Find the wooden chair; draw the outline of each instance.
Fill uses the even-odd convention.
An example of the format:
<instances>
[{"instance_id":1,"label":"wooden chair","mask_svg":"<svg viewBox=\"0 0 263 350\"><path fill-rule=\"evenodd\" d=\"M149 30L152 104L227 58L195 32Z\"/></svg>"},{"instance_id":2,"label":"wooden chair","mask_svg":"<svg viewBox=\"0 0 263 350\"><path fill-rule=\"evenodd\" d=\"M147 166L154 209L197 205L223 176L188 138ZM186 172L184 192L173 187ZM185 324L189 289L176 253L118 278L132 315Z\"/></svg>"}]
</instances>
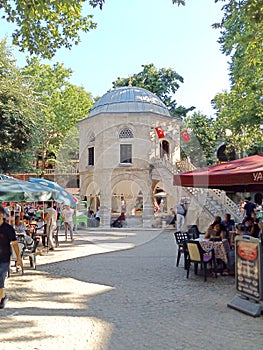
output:
<instances>
[{"instance_id":1,"label":"wooden chair","mask_svg":"<svg viewBox=\"0 0 263 350\"><path fill-rule=\"evenodd\" d=\"M190 238L188 233L187 232L183 232L179 231L178 232L174 232L175 239L177 244L178 251L177 252L177 260L176 265L178 268L180 260L182 254L184 254L184 267L186 270L187 266L187 261L186 263L187 257L187 252L186 247L184 244L184 242Z\"/></svg>"},{"instance_id":2,"label":"wooden chair","mask_svg":"<svg viewBox=\"0 0 263 350\"><path fill-rule=\"evenodd\" d=\"M200 241L192 240L185 241L188 253L187 264L187 278L189 278L189 274L191 262L195 263L194 264L194 270L195 274L197 274L198 266L198 264L201 264L201 266L204 266L204 281L207 281L207 267L208 263L211 263L211 265L214 269L216 279L217 277L217 272L215 255L214 248L212 248L208 250L207 251L202 248L199 242Z\"/></svg>"}]
</instances>

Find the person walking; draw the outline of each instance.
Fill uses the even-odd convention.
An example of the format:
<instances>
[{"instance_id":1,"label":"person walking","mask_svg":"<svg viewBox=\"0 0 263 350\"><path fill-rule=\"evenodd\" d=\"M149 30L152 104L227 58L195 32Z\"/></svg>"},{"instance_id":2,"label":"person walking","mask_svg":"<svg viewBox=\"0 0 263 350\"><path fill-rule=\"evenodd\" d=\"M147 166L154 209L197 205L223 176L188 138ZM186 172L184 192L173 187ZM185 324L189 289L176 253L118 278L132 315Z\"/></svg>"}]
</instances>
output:
<instances>
[{"instance_id":1,"label":"person walking","mask_svg":"<svg viewBox=\"0 0 263 350\"><path fill-rule=\"evenodd\" d=\"M177 230L178 232L181 231L184 224L185 219L186 211L185 203L183 199L181 199L179 204L176 206L176 210L177 226Z\"/></svg>"},{"instance_id":2,"label":"person walking","mask_svg":"<svg viewBox=\"0 0 263 350\"><path fill-rule=\"evenodd\" d=\"M46 212L46 227L47 241L47 245L50 246L49 250L54 250L55 246L55 244L53 238L53 234L55 231L56 230L57 214L56 210L52 207L52 202L48 202Z\"/></svg>"},{"instance_id":3,"label":"person walking","mask_svg":"<svg viewBox=\"0 0 263 350\"><path fill-rule=\"evenodd\" d=\"M72 242L74 241L73 234L73 221L74 209L71 208L70 205L67 205L65 209L63 209L62 214L62 219L64 220L65 236L65 240L67 240L67 233L68 229L69 229L71 241Z\"/></svg>"},{"instance_id":4,"label":"person walking","mask_svg":"<svg viewBox=\"0 0 263 350\"><path fill-rule=\"evenodd\" d=\"M250 217L251 217L252 213L254 213L256 208L256 205L253 201L252 203L252 199L250 196L246 198L246 202L244 206L245 215L244 216L242 224L243 223L244 223L247 218Z\"/></svg>"},{"instance_id":5,"label":"person walking","mask_svg":"<svg viewBox=\"0 0 263 350\"><path fill-rule=\"evenodd\" d=\"M13 227L4 221L5 210L3 206L0 205L0 308L4 308L6 303L8 299L5 293L5 280L9 269L11 254L12 253L11 248L11 244L13 248L17 257L16 266L22 266L21 256L20 253L18 243L17 243L15 231Z\"/></svg>"}]
</instances>

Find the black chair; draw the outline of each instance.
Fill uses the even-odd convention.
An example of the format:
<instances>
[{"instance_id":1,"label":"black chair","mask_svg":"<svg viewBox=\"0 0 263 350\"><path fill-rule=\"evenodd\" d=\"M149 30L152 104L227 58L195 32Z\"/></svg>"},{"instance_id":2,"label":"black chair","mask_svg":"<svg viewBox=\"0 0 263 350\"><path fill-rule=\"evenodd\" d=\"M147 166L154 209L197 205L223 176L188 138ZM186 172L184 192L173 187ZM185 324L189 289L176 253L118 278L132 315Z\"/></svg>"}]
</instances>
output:
<instances>
[{"instance_id":1,"label":"black chair","mask_svg":"<svg viewBox=\"0 0 263 350\"><path fill-rule=\"evenodd\" d=\"M201 264L201 266L204 266L204 281L208 280L207 279L207 267L208 263L211 263L211 265L214 269L216 279L217 277L217 271L215 255L214 248L212 248L208 250L207 251L202 248L199 242L200 241L192 240L186 240L185 244L187 248L188 256L186 261L187 263L187 278L189 278L189 274L191 262L195 263L194 264L194 270L195 274L197 274L198 266L198 264Z\"/></svg>"},{"instance_id":2,"label":"black chair","mask_svg":"<svg viewBox=\"0 0 263 350\"><path fill-rule=\"evenodd\" d=\"M186 264L187 256L187 252L186 247L184 244L184 242L190 238L187 232L183 232L179 231L178 232L174 232L174 234L178 249L177 256L177 260L176 265L178 268L180 260L182 254L184 254L184 267L186 270L187 266L187 262Z\"/></svg>"},{"instance_id":3,"label":"black chair","mask_svg":"<svg viewBox=\"0 0 263 350\"><path fill-rule=\"evenodd\" d=\"M191 239L195 239L199 238L200 234L202 234L199 230L197 225L188 225L187 227L189 236Z\"/></svg>"}]
</instances>

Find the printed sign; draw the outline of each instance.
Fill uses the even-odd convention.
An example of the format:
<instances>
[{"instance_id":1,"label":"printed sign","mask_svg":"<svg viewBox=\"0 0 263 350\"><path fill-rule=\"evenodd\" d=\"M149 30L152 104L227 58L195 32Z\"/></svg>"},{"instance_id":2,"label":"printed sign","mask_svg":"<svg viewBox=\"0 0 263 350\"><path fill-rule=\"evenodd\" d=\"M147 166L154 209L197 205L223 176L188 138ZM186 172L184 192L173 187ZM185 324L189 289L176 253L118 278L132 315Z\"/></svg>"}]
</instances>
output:
<instances>
[{"instance_id":1,"label":"printed sign","mask_svg":"<svg viewBox=\"0 0 263 350\"><path fill-rule=\"evenodd\" d=\"M262 256L261 251L261 243L258 239L248 236L241 236L236 238L235 246L236 260L236 288L238 292L246 296L259 301L262 297L262 285L261 264L261 260Z\"/></svg>"}]
</instances>

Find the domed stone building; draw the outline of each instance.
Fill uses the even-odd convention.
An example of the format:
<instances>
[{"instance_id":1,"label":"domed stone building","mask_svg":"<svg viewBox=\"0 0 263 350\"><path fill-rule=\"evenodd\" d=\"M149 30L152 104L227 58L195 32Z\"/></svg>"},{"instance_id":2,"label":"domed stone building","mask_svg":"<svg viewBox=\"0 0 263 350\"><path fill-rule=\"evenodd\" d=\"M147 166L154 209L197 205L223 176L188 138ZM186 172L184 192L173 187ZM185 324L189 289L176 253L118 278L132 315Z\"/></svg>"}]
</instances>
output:
<instances>
[{"instance_id":1,"label":"domed stone building","mask_svg":"<svg viewBox=\"0 0 263 350\"><path fill-rule=\"evenodd\" d=\"M118 216L123 210L126 214L128 226L138 225L140 222L143 227L152 227L154 223L154 209L165 213L177 203L176 189L173 185L173 175L167 171L167 165L180 161L180 121L170 115L167 108L158 97L149 91L138 87L129 86L115 89L103 95L95 104L88 117L78 123L80 131L80 186L82 196L86 196L89 205L95 210L100 207L100 227L109 227L113 216Z\"/></svg>"}]
</instances>

